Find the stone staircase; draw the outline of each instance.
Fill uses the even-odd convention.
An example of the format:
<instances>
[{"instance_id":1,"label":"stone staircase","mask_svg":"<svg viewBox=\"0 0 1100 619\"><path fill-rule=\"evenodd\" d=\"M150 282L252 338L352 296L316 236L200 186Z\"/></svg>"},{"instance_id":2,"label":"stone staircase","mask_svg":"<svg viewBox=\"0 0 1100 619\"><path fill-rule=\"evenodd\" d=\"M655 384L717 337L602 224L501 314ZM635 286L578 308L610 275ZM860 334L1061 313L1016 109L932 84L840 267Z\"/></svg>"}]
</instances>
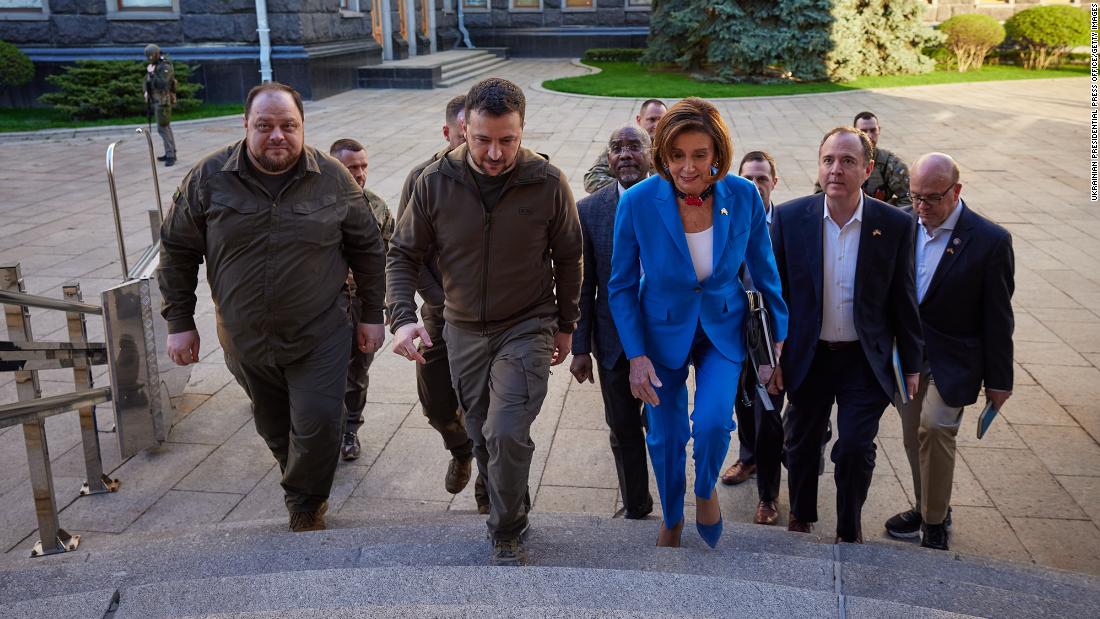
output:
<instances>
[{"instance_id":1,"label":"stone staircase","mask_svg":"<svg viewBox=\"0 0 1100 619\"><path fill-rule=\"evenodd\" d=\"M507 48L481 48L449 50L432 54L357 68L359 88L410 88L425 89L449 87L494 71L507 61Z\"/></svg>"},{"instance_id":2,"label":"stone staircase","mask_svg":"<svg viewBox=\"0 0 1100 619\"><path fill-rule=\"evenodd\" d=\"M147 619L165 617L250 618L303 617L616 617L783 616L806 617L945 617L976 616L1006 618L1095 617L1100 606L1100 579L1080 574L885 544L833 545L813 536L730 522L717 550L707 549L688 526L681 549L654 548L656 520L639 522L576 514L534 512L528 541L531 564L526 568L489 566L483 515L453 512L331 516L328 531L300 534L285 532L285 520L223 524L200 529L89 540L78 552L0 566L0 617Z\"/></svg>"}]
</instances>

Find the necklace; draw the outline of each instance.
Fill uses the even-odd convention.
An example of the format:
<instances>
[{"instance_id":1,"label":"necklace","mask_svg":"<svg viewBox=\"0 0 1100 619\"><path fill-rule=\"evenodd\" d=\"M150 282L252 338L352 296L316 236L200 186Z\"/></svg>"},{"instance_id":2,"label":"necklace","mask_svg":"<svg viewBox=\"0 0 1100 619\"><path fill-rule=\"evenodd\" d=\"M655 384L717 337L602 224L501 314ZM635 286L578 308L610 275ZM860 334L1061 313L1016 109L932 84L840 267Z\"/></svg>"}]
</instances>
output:
<instances>
[{"instance_id":1,"label":"necklace","mask_svg":"<svg viewBox=\"0 0 1100 619\"><path fill-rule=\"evenodd\" d=\"M705 199L713 193L714 189L713 185L707 187L702 193L697 196L688 195L674 186L674 192L678 198L684 200L686 205L699 207L703 206Z\"/></svg>"}]
</instances>

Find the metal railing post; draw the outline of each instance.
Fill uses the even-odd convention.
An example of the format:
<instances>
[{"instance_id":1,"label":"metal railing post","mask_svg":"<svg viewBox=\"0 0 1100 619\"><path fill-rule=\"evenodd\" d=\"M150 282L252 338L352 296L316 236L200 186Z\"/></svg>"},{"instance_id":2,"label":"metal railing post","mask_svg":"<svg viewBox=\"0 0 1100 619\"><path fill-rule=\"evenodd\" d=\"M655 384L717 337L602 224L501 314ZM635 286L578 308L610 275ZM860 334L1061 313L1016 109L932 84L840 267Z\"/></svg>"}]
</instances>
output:
<instances>
[{"instance_id":1,"label":"metal railing post","mask_svg":"<svg viewBox=\"0 0 1100 619\"><path fill-rule=\"evenodd\" d=\"M90 405L78 409L86 471L86 480L80 491L81 496L118 491L119 481L104 474L96 416L96 406ZM79 312L66 312L69 337L75 347L86 347L88 343L85 315ZM75 362L73 367L74 383L77 391L91 390L93 383L91 367L85 358ZM79 284L63 285L63 293L66 300L77 302L83 301Z\"/></svg>"},{"instance_id":2,"label":"metal railing post","mask_svg":"<svg viewBox=\"0 0 1100 619\"><path fill-rule=\"evenodd\" d=\"M156 164L155 151L150 133L144 128L138 127L135 132L144 134L147 142L149 159L151 165L157 206L157 210L161 219L164 217L164 213L159 185L159 178Z\"/></svg>"},{"instance_id":3,"label":"metal railing post","mask_svg":"<svg viewBox=\"0 0 1100 619\"><path fill-rule=\"evenodd\" d=\"M120 210L114 173L114 153L117 146L122 140L110 144L106 151L106 166L110 196L112 205L119 256L122 269L122 281L129 279L129 270L125 247Z\"/></svg>"},{"instance_id":4,"label":"metal railing post","mask_svg":"<svg viewBox=\"0 0 1100 619\"><path fill-rule=\"evenodd\" d=\"M31 552L31 557L65 552L76 548L79 543L79 536L72 536L60 528L54 494L53 481L44 420L40 419L23 425L30 477L40 537ZM22 306L5 305L4 308L8 337L12 342L21 343L30 342L33 338L28 309ZM37 371L15 371L18 400L23 401L40 398L41 394ZM25 292L19 265L0 267L0 289Z\"/></svg>"}]
</instances>

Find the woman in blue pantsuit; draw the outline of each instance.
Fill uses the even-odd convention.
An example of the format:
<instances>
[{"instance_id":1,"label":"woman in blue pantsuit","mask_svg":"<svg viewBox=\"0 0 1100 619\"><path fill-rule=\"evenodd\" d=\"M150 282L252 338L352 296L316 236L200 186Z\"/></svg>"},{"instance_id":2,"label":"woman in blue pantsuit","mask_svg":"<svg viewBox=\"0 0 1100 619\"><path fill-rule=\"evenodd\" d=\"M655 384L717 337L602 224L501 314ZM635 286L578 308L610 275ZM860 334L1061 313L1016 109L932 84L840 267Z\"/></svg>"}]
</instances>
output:
<instances>
[{"instance_id":1,"label":"woman in blue pantsuit","mask_svg":"<svg viewBox=\"0 0 1100 619\"><path fill-rule=\"evenodd\" d=\"M680 546L686 486L686 444L694 438L696 517L700 536L714 548L723 527L715 486L729 444L740 365L745 358L744 327L748 300L738 274L743 263L748 267L773 319L774 338L781 343L786 336L787 316L759 192L751 182L728 173L733 159L729 131L715 107L694 96L675 104L660 121L654 136L654 166L659 174L633 186L621 196L616 215L609 303L629 364L633 395L645 402L648 419L647 443L664 511L658 546ZM686 383L689 362L696 367L695 407L689 419Z\"/></svg>"}]
</instances>

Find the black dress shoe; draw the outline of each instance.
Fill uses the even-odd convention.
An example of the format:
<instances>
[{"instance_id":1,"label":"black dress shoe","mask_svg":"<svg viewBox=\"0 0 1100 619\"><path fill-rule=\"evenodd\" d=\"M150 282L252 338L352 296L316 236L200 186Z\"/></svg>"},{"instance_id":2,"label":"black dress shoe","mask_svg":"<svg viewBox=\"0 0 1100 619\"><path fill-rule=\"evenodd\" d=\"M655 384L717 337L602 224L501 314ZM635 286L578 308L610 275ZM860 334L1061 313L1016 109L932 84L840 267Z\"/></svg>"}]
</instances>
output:
<instances>
[{"instance_id":1,"label":"black dress shoe","mask_svg":"<svg viewBox=\"0 0 1100 619\"><path fill-rule=\"evenodd\" d=\"M165 161L169 158L165 155L161 156L156 157L156 160L159 161Z\"/></svg>"},{"instance_id":2,"label":"black dress shoe","mask_svg":"<svg viewBox=\"0 0 1100 619\"><path fill-rule=\"evenodd\" d=\"M899 513L888 519L885 524L885 528L888 534L892 537L902 539L906 539L918 537L921 531L921 526L923 521L920 512L914 509L911 509L906 511Z\"/></svg>"},{"instance_id":3,"label":"black dress shoe","mask_svg":"<svg viewBox=\"0 0 1100 619\"><path fill-rule=\"evenodd\" d=\"M923 527L923 536L921 546L924 547L939 550L949 550L948 543L948 534L946 526L942 524L935 525L926 523Z\"/></svg>"},{"instance_id":4,"label":"black dress shoe","mask_svg":"<svg viewBox=\"0 0 1100 619\"><path fill-rule=\"evenodd\" d=\"M163 164L167 167L171 167L175 164L176 160L177 159L174 158L170 159L166 159Z\"/></svg>"}]
</instances>

